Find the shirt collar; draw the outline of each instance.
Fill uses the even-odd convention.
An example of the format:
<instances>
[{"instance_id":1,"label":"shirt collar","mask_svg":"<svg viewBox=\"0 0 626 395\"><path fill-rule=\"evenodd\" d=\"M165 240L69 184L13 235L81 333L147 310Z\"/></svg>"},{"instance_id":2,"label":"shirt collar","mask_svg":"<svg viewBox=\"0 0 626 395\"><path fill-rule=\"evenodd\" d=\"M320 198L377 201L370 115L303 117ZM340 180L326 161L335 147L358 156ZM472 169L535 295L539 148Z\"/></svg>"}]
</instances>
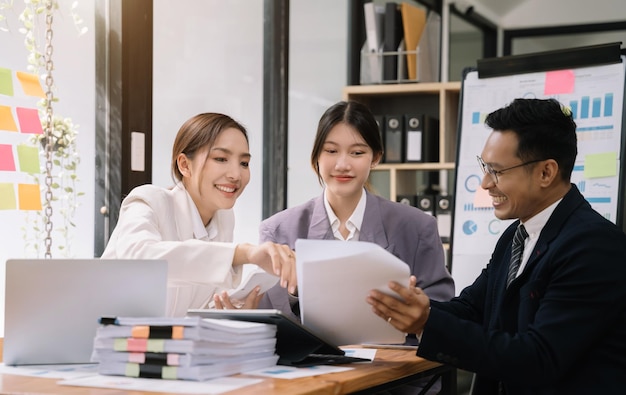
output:
<instances>
[{"instance_id":1,"label":"shirt collar","mask_svg":"<svg viewBox=\"0 0 626 395\"><path fill-rule=\"evenodd\" d=\"M366 194L363 188L360 199L352 214L346 222L346 226L350 232L347 240L351 239L354 235L358 235L360 232L364 216L366 203ZM324 192L324 204L331 227L334 234L338 234L339 224L339 220L331 207L326 195L326 189Z\"/></svg>"},{"instance_id":2,"label":"shirt collar","mask_svg":"<svg viewBox=\"0 0 626 395\"><path fill-rule=\"evenodd\" d=\"M195 203L182 183L180 183L180 187L185 191L187 198L188 204L192 207L192 211L194 214L191 218L193 229L194 238L200 240L210 241L216 238L218 233L217 225L216 225L214 220L215 214L213 218L205 228L196 205Z\"/></svg>"},{"instance_id":3,"label":"shirt collar","mask_svg":"<svg viewBox=\"0 0 626 395\"><path fill-rule=\"evenodd\" d=\"M538 239L539 235L543 228L562 199L560 199L555 202L531 218L524 223L523 224L528 234L530 239Z\"/></svg>"}]
</instances>

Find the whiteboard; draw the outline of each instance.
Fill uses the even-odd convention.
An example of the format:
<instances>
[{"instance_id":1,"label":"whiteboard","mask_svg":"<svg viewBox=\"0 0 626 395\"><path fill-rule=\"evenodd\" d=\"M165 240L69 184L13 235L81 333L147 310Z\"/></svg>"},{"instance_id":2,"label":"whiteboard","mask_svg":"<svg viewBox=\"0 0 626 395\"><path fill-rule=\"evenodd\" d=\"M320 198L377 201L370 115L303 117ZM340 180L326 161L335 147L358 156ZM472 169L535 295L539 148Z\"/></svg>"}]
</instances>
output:
<instances>
[{"instance_id":1,"label":"whiteboard","mask_svg":"<svg viewBox=\"0 0 626 395\"><path fill-rule=\"evenodd\" d=\"M553 98L571 108L577 126L578 154L571 179L595 210L616 224L621 200L619 195L622 143L622 122L625 66L624 62L607 65L530 73L479 79L477 71L467 72L463 82L460 127L457 155L454 218L452 245L452 275L455 281L457 293L474 281L488 262L494 247L501 234L513 220L502 221L496 218L492 207L485 204L480 185L483 176L475 157L480 154L491 129L484 125L485 118L489 113L507 105L516 98Z\"/></svg>"}]
</instances>

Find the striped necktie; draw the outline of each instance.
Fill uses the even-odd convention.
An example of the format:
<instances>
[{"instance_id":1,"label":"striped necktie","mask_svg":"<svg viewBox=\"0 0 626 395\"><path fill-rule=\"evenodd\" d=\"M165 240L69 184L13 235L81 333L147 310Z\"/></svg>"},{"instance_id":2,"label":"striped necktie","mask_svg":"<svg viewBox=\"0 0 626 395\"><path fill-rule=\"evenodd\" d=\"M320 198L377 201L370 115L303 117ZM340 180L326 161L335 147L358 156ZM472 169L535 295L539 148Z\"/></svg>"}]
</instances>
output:
<instances>
[{"instance_id":1,"label":"striped necktie","mask_svg":"<svg viewBox=\"0 0 626 395\"><path fill-rule=\"evenodd\" d=\"M507 289L510 284L516 277L520 266L523 254L524 244L525 239L528 237L528 233L526 231L524 226L520 224L517 229L513 239L512 246L512 250L510 264L507 279Z\"/></svg>"}]
</instances>

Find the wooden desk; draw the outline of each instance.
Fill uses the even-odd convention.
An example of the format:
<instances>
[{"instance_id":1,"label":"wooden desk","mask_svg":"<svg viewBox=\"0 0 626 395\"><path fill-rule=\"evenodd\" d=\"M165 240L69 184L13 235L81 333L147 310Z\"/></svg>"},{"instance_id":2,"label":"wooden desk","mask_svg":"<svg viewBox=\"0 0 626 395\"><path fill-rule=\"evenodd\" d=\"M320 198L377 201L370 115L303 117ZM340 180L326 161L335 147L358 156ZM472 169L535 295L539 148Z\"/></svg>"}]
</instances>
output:
<instances>
[{"instance_id":1,"label":"wooden desk","mask_svg":"<svg viewBox=\"0 0 626 395\"><path fill-rule=\"evenodd\" d=\"M370 393L394 387L419 378L436 374L443 374L442 393L447 394L456 394L456 369L438 364L415 356L415 351L409 350L378 349L374 362L350 365L355 368L349 371L289 380L281 379L262 378L262 382L233 391L238 395L276 394L278 395L289 394L312 395L360 393ZM0 374L0 393L5 394L27 393L48 394L91 395L163 395L163 393L118 390L84 387L58 386L55 379L47 379L34 377ZM234 377L260 378L260 377L241 374ZM2 354L2 339L0 339L0 357Z\"/></svg>"}]
</instances>

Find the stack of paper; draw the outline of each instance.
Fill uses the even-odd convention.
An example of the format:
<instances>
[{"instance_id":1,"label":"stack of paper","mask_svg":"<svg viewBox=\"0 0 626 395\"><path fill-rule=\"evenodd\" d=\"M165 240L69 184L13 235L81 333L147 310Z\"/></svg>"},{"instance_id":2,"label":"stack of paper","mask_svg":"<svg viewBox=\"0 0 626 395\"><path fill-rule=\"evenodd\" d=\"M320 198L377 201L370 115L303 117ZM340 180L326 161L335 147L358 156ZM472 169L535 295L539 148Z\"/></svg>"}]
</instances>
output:
<instances>
[{"instance_id":1,"label":"stack of paper","mask_svg":"<svg viewBox=\"0 0 626 395\"><path fill-rule=\"evenodd\" d=\"M98 373L106 375L201 381L248 371L270 367L276 364L278 357L275 352L276 340L276 326L269 324L194 317L174 318L175 317L147 318L116 317L118 318L102 318L94 340L93 361L99 363Z\"/></svg>"}]
</instances>

